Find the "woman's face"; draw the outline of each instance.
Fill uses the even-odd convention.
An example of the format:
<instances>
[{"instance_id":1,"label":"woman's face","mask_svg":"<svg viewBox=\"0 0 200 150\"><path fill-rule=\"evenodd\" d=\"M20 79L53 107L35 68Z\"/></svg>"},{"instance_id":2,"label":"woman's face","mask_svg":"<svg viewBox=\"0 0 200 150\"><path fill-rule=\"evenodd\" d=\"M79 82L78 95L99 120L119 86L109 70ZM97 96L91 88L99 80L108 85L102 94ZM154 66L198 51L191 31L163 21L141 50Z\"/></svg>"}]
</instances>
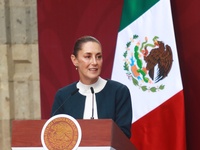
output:
<instances>
[{"instance_id":1,"label":"woman's face","mask_svg":"<svg viewBox=\"0 0 200 150\"><path fill-rule=\"evenodd\" d=\"M87 84L91 84L95 83L98 79L99 75L100 75L103 61L102 56L102 51L101 47L98 43L94 42L87 42L82 45L82 49L78 51L77 57L76 58L73 54L71 57L72 61L75 66L77 66L79 74L80 80L82 83Z\"/></svg>"}]
</instances>

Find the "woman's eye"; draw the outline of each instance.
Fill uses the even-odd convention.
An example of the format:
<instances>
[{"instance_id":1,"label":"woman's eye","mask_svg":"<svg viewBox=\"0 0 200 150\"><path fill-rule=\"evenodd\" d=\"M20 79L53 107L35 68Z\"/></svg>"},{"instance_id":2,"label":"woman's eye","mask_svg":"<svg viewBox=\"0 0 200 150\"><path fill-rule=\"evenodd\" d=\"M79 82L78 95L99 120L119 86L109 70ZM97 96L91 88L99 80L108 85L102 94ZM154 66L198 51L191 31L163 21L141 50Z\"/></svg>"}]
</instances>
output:
<instances>
[{"instance_id":1,"label":"woman's eye","mask_svg":"<svg viewBox=\"0 0 200 150\"><path fill-rule=\"evenodd\" d=\"M102 57L100 54L98 57L97 55L97 59L101 59Z\"/></svg>"}]
</instances>

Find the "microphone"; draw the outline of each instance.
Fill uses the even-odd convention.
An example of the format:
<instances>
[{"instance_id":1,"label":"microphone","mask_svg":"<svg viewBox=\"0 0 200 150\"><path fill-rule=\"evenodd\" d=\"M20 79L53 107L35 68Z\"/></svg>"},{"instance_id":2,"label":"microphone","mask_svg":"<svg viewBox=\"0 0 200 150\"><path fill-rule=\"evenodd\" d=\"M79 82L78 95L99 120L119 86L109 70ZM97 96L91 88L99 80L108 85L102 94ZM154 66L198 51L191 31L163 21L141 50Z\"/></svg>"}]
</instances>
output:
<instances>
[{"instance_id":1,"label":"microphone","mask_svg":"<svg viewBox=\"0 0 200 150\"><path fill-rule=\"evenodd\" d=\"M78 88L72 92L65 100L54 112L52 115L53 117L57 111L61 108L70 97L76 94L79 90Z\"/></svg>"},{"instance_id":2,"label":"microphone","mask_svg":"<svg viewBox=\"0 0 200 150\"><path fill-rule=\"evenodd\" d=\"M92 114L91 119L94 119L94 91L93 87L90 87L92 95Z\"/></svg>"}]
</instances>

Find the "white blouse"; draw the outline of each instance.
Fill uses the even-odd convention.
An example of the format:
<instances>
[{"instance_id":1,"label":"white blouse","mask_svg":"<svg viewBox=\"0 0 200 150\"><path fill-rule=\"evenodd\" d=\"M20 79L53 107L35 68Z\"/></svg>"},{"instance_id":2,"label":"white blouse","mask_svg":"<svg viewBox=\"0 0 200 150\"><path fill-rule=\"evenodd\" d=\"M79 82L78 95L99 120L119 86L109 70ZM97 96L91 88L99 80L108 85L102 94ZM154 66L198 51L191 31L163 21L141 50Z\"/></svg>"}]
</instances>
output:
<instances>
[{"instance_id":1,"label":"white blouse","mask_svg":"<svg viewBox=\"0 0 200 150\"><path fill-rule=\"evenodd\" d=\"M107 82L106 80L100 77L99 77L96 83L90 85L86 85L79 81L76 86L77 86L78 90L79 88L79 93L85 96L86 96L84 112L83 119L91 119L92 115L92 106L93 108L92 104L93 98L94 100L94 113L93 115L94 119L98 119L97 108L96 104L96 100L95 93L97 93L101 91L105 86ZM92 93L90 88L93 87L94 91L94 96Z\"/></svg>"}]
</instances>

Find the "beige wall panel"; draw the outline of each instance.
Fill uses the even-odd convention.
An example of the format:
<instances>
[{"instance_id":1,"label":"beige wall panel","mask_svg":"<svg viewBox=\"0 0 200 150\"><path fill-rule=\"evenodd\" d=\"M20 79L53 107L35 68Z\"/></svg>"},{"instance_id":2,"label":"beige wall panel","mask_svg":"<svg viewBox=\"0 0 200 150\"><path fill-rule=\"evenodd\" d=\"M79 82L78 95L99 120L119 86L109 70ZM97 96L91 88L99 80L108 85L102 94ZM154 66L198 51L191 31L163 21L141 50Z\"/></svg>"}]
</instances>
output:
<instances>
[{"instance_id":1,"label":"beige wall panel","mask_svg":"<svg viewBox=\"0 0 200 150\"><path fill-rule=\"evenodd\" d=\"M11 129L10 131L11 126L10 121L10 110L11 112L10 105L9 90L8 73L8 68L7 51L8 49L7 45L0 45L0 147L4 150L9 150L10 144L10 137Z\"/></svg>"},{"instance_id":2,"label":"beige wall panel","mask_svg":"<svg viewBox=\"0 0 200 150\"><path fill-rule=\"evenodd\" d=\"M19 119L40 118L40 95L39 80L39 76L38 55L38 46L36 45L26 45L20 44L18 45L13 45L12 48L12 55L14 63L14 68L15 72L13 76L14 84L14 103L15 115L15 119Z\"/></svg>"},{"instance_id":3,"label":"beige wall panel","mask_svg":"<svg viewBox=\"0 0 200 150\"><path fill-rule=\"evenodd\" d=\"M38 42L37 21L37 15L36 0L10 0L8 6L9 4L10 10L10 19L11 37L11 42L14 43L19 43L17 44L26 43L31 44L36 43Z\"/></svg>"},{"instance_id":4,"label":"beige wall panel","mask_svg":"<svg viewBox=\"0 0 200 150\"><path fill-rule=\"evenodd\" d=\"M6 43L6 36L7 38L6 33L6 19L5 16L6 18L5 12L6 14L5 9L5 4L4 0L0 0L0 43Z\"/></svg>"},{"instance_id":5,"label":"beige wall panel","mask_svg":"<svg viewBox=\"0 0 200 150\"><path fill-rule=\"evenodd\" d=\"M38 46L37 12L36 0L0 0L0 149L5 150L11 150L11 124L13 119L41 119L40 102L40 92L39 69Z\"/></svg>"}]
</instances>

